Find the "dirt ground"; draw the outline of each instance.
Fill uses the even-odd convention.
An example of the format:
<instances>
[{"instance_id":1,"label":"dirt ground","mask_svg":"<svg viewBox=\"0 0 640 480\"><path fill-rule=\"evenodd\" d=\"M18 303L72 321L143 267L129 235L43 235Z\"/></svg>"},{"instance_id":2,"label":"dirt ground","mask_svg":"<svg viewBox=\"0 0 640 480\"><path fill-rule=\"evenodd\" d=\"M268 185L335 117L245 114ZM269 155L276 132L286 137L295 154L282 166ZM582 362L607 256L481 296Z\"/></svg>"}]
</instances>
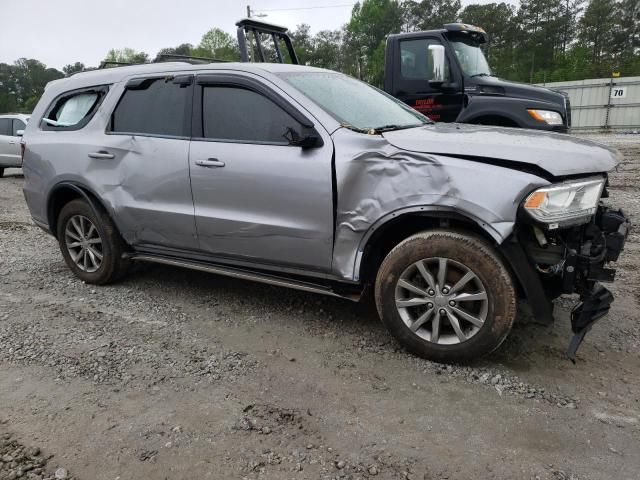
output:
<instances>
[{"instance_id":1,"label":"dirt ground","mask_svg":"<svg viewBox=\"0 0 640 480\"><path fill-rule=\"evenodd\" d=\"M323 479L327 478L472 479L639 479L640 466L640 228L631 233L612 289L617 298L608 317L596 325L579 352L577 366L563 358L570 332L568 313L576 299L563 297L556 305L557 324L547 328L520 320L503 346L490 357L467 367L441 366L414 357L400 350L368 308L350 302L163 266L140 265L120 284L97 288L78 281L65 266L54 239L32 225L21 191L21 170L9 170L0 183L0 480L20 478L133 479ZM610 135L597 138L619 148L627 159L611 177L611 203L622 206L632 218L640 219L640 135Z\"/></svg>"}]
</instances>

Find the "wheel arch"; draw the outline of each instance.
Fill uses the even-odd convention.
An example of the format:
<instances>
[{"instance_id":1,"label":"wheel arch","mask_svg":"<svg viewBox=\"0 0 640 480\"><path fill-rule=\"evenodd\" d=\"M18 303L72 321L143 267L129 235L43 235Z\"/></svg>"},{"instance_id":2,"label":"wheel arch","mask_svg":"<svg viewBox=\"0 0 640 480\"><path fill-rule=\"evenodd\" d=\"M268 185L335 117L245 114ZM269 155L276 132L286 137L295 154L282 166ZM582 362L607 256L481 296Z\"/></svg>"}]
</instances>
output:
<instances>
[{"instance_id":1,"label":"wheel arch","mask_svg":"<svg viewBox=\"0 0 640 480\"><path fill-rule=\"evenodd\" d=\"M406 238L420 231L441 227L445 227L457 230L461 230L478 235L497 247L505 239L504 235L486 223L470 214L461 212L452 208L431 206L419 206L399 210L386 215L373 224L362 238L359 246L354 268L355 280L366 283L375 277L375 273L384 258L392 248Z\"/></svg>"},{"instance_id":2,"label":"wheel arch","mask_svg":"<svg viewBox=\"0 0 640 480\"><path fill-rule=\"evenodd\" d=\"M96 214L103 212L108 214L113 218L108 209L91 189L83 185L72 182L65 181L58 184L52 189L47 198L47 208L46 212L49 229L53 235L57 238L57 223L60 212L65 205L76 199L84 199Z\"/></svg>"}]
</instances>

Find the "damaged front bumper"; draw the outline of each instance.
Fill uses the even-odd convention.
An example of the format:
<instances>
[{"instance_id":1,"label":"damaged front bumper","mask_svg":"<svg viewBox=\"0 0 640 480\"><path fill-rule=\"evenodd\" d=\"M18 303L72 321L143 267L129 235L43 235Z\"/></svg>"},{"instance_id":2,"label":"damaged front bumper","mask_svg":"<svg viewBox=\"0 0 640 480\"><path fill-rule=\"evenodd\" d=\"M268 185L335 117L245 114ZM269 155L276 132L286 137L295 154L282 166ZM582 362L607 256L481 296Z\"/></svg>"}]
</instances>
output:
<instances>
[{"instance_id":1,"label":"damaged front bumper","mask_svg":"<svg viewBox=\"0 0 640 480\"><path fill-rule=\"evenodd\" d=\"M614 297L600 282L612 282L615 278L615 269L609 268L607 263L616 261L622 251L631 227L630 221L622 211L600 205L595 215L588 224L555 230L544 230L534 224L522 225L510 241L505 243L503 250L518 277L536 317L541 323L549 323L553 320L551 300L562 294L580 294L580 303L572 310L571 319L573 335L567 353L568 357L575 362L575 355L585 336L595 322L607 314Z\"/></svg>"}]
</instances>

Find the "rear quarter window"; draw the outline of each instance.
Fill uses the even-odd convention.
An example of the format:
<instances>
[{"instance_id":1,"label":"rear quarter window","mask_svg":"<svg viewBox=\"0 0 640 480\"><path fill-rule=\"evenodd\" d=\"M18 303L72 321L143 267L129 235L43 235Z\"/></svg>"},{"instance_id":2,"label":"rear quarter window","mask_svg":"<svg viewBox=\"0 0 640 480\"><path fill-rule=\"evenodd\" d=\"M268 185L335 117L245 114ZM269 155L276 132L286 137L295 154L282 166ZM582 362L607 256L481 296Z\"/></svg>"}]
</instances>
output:
<instances>
[{"instance_id":1,"label":"rear quarter window","mask_svg":"<svg viewBox=\"0 0 640 480\"><path fill-rule=\"evenodd\" d=\"M91 119L97 110L108 91L108 86L101 86L65 93L54 100L44 116L41 123L42 130L78 130L84 127Z\"/></svg>"}]
</instances>

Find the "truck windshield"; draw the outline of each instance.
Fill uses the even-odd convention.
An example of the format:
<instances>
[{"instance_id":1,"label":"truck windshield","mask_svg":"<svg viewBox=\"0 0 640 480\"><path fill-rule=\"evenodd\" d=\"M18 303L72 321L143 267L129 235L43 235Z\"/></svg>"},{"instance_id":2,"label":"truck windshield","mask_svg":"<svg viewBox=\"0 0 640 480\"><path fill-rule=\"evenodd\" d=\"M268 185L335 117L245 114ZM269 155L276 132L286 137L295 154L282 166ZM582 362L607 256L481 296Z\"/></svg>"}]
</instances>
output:
<instances>
[{"instance_id":1,"label":"truck windshield","mask_svg":"<svg viewBox=\"0 0 640 480\"><path fill-rule=\"evenodd\" d=\"M375 130L388 130L414 127L432 123L429 119L398 100L365 83L339 73L321 72L312 72L281 73L279 76L310 99L346 127L364 131Z\"/></svg>"},{"instance_id":2,"label":"truck windshield","mask_svg":"<svg viewBox=\"0 0 640 480\"><path fill-rule=\"evenodd\" d=\"M478 44L473 42L468 39L450 37L449 40L460 64L465 74L472 77L475 76L491 76L491 71L487 61L483 53Z\"/></svg>"}]
</instances>

